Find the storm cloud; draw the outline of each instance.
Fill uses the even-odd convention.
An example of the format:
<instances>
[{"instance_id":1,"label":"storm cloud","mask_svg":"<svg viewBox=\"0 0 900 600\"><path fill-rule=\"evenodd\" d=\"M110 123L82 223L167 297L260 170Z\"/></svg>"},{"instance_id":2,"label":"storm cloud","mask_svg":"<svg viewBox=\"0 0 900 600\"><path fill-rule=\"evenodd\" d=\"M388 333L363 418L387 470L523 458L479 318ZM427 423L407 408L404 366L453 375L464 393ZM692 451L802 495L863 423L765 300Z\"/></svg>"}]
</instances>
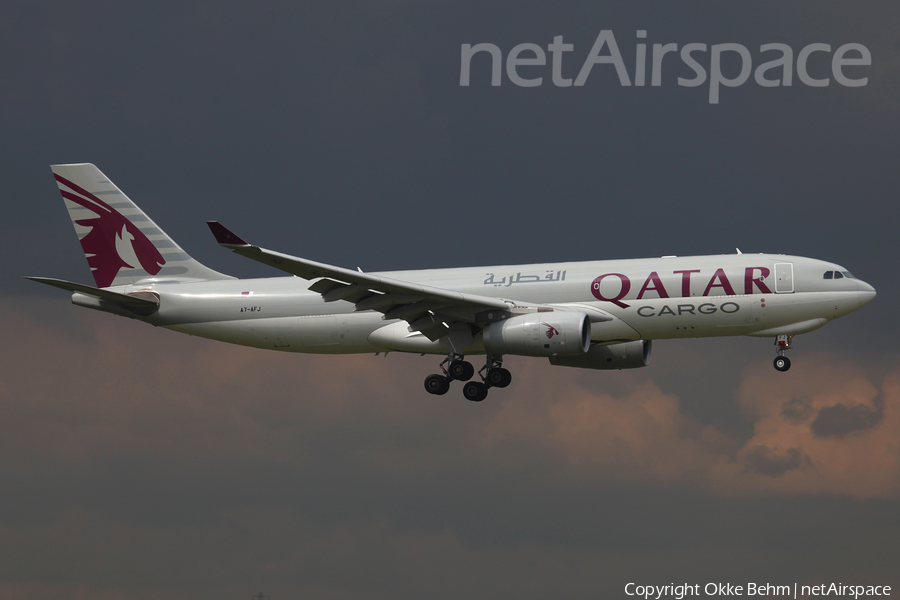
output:
<instances>
[{"instance_id":1,"label":"storm cloud","mask_svg":"<svg viewBox=\"0 0 900 600\"><path fill-rule=\"evenodd\" d=\"M877 398L872 399L873 406L862 404L856 404L852 406L848 406L842 403L820 409L815 419L811 425L812 431L817 435L825 437L832 436L840 437L856 431L863 431L875 427L882 420L884 411L883 399Z\"/></svg>"},{"instance_id":2,"label":"storm cloud","mask_svg":"<svg viewBox=\"0 0 900 600\"><path fill-rule=\"evenodd\" d=\"M788 541L778 528L799 532L806 524L784 500L825 494L851 515L889 509L900 495L900 426L900 369L892 370L881 389L885 404L884 426L855 436L821 438L812 431L812 416L802 423L781 414L782 401L754 387L771 365L757 364L744 370L736 401L754 407L753 434L749 438L687 414L679 397L662 389L650 370L560 380L543 360L519 370L514 387L481 405L423 394L411 373L428 370L417 356L318 357L259 351L190 338L99 313L77 312L71 316L89 336L71 335L17 310L2 317L7 342L1 359L16 376L3 379L1 400L7 411L0 427L0 478L10 493L0 509L8 592L39 598L82 593L131 598L157 598L174 592L188 598L246 594L261 586L271 593L352 597L379 590L410 597L422 594L451 599L477 586L479 596L502 595L507 587L526 597L545 597L562 584L574 597L602 590L617 594L624 578L647 572L708 576L734 567L704 558L705 570L682 565L683 553L700 540L725 544L748 564L813 575L821 567L778 569L760 557ZM875 388L858 367L822 354L812 360L824 366L792 381L809 392L813 407L834 395L861 399ZM812 537L797 548L807 556L825 559ZM837 391L826 381L828 372L850 384ZM25 582L48 572L58 573L56 581ZM864 508L848 498L869 499ZM758 528L774 536L756 539ZM655 546L652 560L641 552Z\"/></svg>"},{"instance_id":3,"label":"storm cloud","mask_svg":"<svg viewBox=\"0 0 900 600\"><path fill-rule=\"evenodd\" d=\"M797 448L789 448L782 453L765 446L756 446L744 452L743 459L748 470L754 472L773 477L777 477L796 469L804 469L812 466L811 459Z\"/></svg>"}]
</instances>

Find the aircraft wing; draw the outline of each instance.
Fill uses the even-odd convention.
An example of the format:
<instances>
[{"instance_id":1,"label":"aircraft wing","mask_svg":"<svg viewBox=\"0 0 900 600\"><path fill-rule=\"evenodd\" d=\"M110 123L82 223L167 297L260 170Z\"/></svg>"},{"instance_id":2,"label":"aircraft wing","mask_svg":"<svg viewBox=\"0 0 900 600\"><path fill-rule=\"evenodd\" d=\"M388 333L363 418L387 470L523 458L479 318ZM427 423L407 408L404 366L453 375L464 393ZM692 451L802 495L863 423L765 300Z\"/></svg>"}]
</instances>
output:
<instances>
[{"instance_id":1,"label":"aircraft wing","mask_svg":"<svg viewBox=\"0 0 900 600\"><path fill-rule=\"evenodd\" d=\"M219 223L212 220L208 224L218 243L236 253L308 280L319 279L308 289L321 294L326 303L341 300L354 303L356 311L373 310L383 313L385 319L402 319L409 323L412 330L420 332L431 340L437 340L448 333L450 321L484 325L507 316L516 303L502 299L458 292L441 288L393 279L325 264L264 249L248 243Z\"/></svg>"}]
</instances>

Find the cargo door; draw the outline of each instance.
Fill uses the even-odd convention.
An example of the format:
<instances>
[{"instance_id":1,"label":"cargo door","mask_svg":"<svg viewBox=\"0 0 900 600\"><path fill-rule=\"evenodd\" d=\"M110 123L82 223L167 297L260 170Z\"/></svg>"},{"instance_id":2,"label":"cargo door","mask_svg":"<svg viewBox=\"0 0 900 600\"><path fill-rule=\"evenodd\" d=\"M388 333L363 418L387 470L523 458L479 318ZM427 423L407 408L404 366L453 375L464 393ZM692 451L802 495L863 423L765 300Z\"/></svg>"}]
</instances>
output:
<instances>
[{"instance_id":1,"label":"cargo door","mask_svg":"<svg viewBox=\"0 0 900 600\"><path fill-rule=\"evenodd\" d=\"M301 340L303 346L312 348L326 346L335 346L340 344L340 337L337 320L336 316L311 316L298 319Z\"/></svg>"},{"instance_id":2,"label":"cargo door","mask_svg":"<svg viewBox=\"0 0 900 600\"><path fill-rule=\"evenodd\" d=\"M775 293L794 293L793 274L793 263L776 263L775 266L776 286Z\"/></svg>"}]
</instances>

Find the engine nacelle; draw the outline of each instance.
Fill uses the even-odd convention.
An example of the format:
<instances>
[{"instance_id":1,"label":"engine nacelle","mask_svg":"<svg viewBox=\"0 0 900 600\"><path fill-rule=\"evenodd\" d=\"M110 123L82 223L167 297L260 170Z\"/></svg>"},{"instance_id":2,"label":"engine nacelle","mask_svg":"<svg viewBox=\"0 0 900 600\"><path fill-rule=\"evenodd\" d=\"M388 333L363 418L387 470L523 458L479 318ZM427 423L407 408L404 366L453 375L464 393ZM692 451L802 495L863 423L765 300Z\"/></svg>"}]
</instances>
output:
<instances>
[{"instance_id":1,"label":"engine nacelle","mask_svg":"<svg viewBox=\"0 0 900 600\"><path fill-rule=\"evenodd\" d=\"M552 311L522 315L489 325L483 331L484 348L491 354L502 355L506 354L543 357L584 355L590 346L591 326L588 316L584 313L561 311Z\"/></svg>"},{"instance_id":2,"label":"engine nacelle","mask_svg":"<svg viewBox=\"0 0 900 600\"><path fill-rule=\"evenodd\" d=\"M594 346L585 354L577 356L552 356L548 359L552 365L603 370L637 368L646 366L650 363L652 340L640 340L631 342L619 343L610 345Z\"/></svg>"}]
</instances>

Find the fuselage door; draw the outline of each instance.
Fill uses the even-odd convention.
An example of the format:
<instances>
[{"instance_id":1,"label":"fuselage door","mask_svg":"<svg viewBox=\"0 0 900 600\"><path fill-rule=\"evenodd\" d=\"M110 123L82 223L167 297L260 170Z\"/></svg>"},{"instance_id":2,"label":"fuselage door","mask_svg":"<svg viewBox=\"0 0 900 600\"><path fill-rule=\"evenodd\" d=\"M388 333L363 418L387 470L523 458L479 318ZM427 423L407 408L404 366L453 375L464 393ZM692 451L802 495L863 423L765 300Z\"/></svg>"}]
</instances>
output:
<instances>
[{"instance_id":1,"label":"fuselage door","mask_svg":"<svg viewBox=\"0 0 900 600\"><path fill-rule=\"evenodd\" d=\"M776 289L776 293L794 293L793 274L793 263L775 263Z\"/></svg>"}]
</instances>

